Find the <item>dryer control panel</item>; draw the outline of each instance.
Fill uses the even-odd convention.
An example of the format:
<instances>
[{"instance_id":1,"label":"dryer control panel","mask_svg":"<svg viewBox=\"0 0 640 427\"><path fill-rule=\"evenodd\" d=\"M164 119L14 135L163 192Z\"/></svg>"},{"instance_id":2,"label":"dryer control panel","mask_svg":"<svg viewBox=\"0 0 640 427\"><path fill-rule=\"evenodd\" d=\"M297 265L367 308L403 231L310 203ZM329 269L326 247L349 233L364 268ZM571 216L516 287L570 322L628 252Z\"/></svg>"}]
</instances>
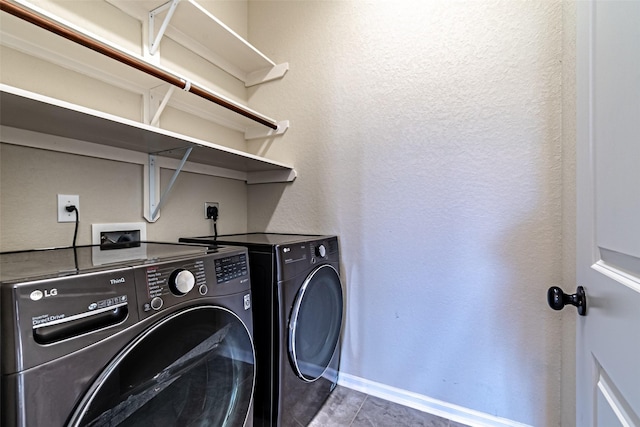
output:
<instances>
[{"instance_id":1,"label":"dryer control panel","mask_svg":"<svg viewBox=\"0 0 640 427\"><path fill-rule=\"evenodd\" d=\"M293 276L307 272L308 268L316 264L339 262L338 257L338 246L337 237L328 237L321 239L285 245L278 245L276 254L278 263L281 267L278 271L278 280L284 280Z\"/></svg>"}]
</instances>

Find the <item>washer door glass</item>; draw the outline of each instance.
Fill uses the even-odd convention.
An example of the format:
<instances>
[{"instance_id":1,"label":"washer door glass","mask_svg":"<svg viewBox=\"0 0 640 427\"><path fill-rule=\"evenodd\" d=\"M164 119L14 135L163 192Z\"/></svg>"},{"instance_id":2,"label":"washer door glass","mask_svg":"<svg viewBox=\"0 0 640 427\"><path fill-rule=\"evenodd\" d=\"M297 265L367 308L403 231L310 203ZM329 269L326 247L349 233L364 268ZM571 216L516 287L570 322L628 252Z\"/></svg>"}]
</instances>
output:
<instances>
[{"instance_id":1,"label":"washer door glass","mask_svg":"<svg viewBox=\"0 0 640 427\"><path fill-rule=\"evenodd\" d=\"M343 301L342 288L338 272L330 264L325 264L314 269L304 282L299 291L294 302L289 323L289 357L297 375L305 381L311 382L320 378L327 368L332 358L340 337L343 309Z\"/></svg>"},{"instance_id":2,"label":"washer door glass","mask_svg":"<svg viewBox=\"0 0 640 427\"><path fill-rule=\"evenodd\" d=\"M248 416L253 392L255 372L255 356L251 337L244 323L232 312L221 307L203 306L185 310L174 314L156 324L138 337L119 354L101 374L78 407L69 424L73 426L243 426Z\"/></svg>"}]
</instances>

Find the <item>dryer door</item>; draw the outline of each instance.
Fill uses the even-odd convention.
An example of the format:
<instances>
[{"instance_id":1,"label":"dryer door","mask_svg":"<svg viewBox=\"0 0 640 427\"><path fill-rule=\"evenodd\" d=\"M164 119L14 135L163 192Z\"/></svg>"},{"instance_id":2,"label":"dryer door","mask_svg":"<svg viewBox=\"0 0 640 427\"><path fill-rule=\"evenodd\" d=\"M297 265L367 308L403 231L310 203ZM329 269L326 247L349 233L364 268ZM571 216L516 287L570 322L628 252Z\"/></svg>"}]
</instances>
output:
<instances>
[{"instance_id":1,"label":"dryer door","mask_svg":"<svg viewBox=\"0 0 640 427\"><path fill-rule=\"evenodd\" d=\"M340 338L343 310L343 300L342 287L339 275L335 268L328 264L323 264L312 271L302 285L294 301L289 323L289 357L298 377L307 382L313 382L322 376L329 365Z\"/></svg>"},{"instance_id":2,"label":"dryer door","mask_svg":"<svg viewBox=\"0 0 640 427\"><path fill-rule=\"evenodd\" d=\"M249 417L255 376L253 343L247 328L239 317L227 309L211 306L200 306L180 311L158 322L136 338L116 357L96 380L70 420L70 426L243 426Z\"/></svg>"}]
</instances>

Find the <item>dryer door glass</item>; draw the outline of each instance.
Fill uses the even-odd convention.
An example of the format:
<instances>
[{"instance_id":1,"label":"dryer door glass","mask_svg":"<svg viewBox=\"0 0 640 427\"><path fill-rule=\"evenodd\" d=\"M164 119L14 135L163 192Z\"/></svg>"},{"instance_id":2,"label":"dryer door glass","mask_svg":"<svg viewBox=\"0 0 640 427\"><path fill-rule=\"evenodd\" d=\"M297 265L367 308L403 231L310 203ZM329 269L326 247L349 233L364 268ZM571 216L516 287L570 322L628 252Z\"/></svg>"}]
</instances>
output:
<instances>
[{"instance_id":1,"label":"dryer door glass","mask_svg":"<svg viewBox=\"0 0 640 427\"><path fill-rule=\"evenodd\" d=\"M342 322L343 306L342 288L338 272L330 264L325 264L314 269L304 282L299 291L294 302L289 324L289 358L298 376L305 381L310 382L314 381L321 377L329 365L339 340Z\"/></svg>"},{"instance_id":2,"label":"dryer door glass","mask_svg":"<svg viewBox=\"0 0 640 427\"><path fill-rule=\"evenodd\" d=\"M73 426L243 426L249 416L255 376L253 343L247 328L235 314L223 308L203 305L176 313L154 325L128 345L110 364L97 379L78 407L69 424Z\"/></svg>"}]
</instances>

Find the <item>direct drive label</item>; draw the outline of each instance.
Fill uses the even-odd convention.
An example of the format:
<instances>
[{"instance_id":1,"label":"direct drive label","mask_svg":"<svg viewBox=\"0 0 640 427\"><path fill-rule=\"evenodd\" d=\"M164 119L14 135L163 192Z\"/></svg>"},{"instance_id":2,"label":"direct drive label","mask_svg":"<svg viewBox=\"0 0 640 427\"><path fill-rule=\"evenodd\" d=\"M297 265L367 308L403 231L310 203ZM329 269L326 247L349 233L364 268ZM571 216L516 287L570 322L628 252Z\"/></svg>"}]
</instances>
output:
<instances>
[{"instance_id":1,"label":"direct drive label","mask_svg":"<svg viewBox=\"0 0 640 427\"><path fill-rule=\"evenodd\" d=\"M38 316L32 318L32 324L34 327L43 325L56 321L58 321L65 318L65 314L49 315L51 314L46 314Z\"/></svg>"},{"instance_id":2,"label":"direct drive label","mask_svg":"<svg viewBox=\"0 0 640 427\"><path fill-rule=\"evenodd\" d=\"M127 295L121 295L115 297L92 302L87 306L87 311L74 314L68 314L64 313L56 314L44 314L32 317L32 326L34 329L38 328L67 322L78 319L87 317L114 309L128 304L128 299Z\"/></svg>"}]
</instances>

